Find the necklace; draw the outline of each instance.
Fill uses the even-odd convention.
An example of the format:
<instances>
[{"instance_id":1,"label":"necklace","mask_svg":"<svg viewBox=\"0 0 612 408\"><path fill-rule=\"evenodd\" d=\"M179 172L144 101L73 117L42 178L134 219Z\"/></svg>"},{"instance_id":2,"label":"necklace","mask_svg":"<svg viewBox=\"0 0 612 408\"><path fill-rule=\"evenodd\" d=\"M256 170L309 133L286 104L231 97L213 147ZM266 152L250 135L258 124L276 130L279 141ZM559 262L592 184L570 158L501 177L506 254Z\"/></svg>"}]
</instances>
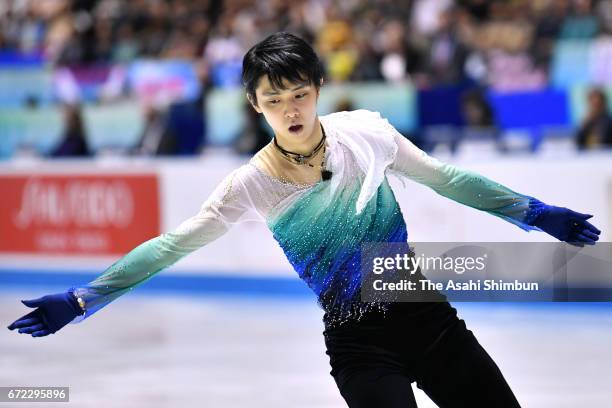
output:
<instances>
[{"instance_id":1,"label":"necklace","mask_svg":"<svg viewBox=\"0 0 612 408\"><path fill-rule=\"evenodd\" d=\"M283 157L284 157L297 164L301 165L306 164L310 165L309 161L317 154L320 149L324 147L326 136L322 126L321 125L322 133L322 137L319 143L315 147L309 154L303 154L289 151L281 147L278 143L276 137L273 138L274 145L277 150L282 153Z\"/></svg>"},{"instance_id":2,"label":"necklace","mask_svg":"<svg viewBox=\"0 0 612 408\"><path fill-rule=\"evenodd\" d=\"M332 177L332 172L325 169L325 145L326 135L323 127L321 124L322 136L320 141L309 154L303 154L289 151L283 148L279 145L275 136L273 139L273 144L277 151L281 153L282 157L294 164L303 165L307 165L312 168L316 167L309 161L323 148L323 158L320 167L323 180L328 180Z\"/></svg>"}]
</instances>

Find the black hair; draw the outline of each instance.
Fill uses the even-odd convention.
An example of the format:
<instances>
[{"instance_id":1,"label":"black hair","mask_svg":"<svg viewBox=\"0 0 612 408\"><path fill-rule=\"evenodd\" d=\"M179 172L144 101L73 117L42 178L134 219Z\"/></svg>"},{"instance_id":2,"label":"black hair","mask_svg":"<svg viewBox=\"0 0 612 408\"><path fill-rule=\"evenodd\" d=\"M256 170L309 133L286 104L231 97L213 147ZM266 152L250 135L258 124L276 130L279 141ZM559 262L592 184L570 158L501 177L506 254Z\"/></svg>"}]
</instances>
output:
<instances>
[{"instance_id":1,"label":"black hair","mask_svg":"<svg viewBox=\"0 0 612 408\"><path fill-rule=\"evenodd\" d=\"M309 83L319 88L323 77L323 70L321 62L312 47L304 40L290 33L284 32L277 32L269 36L252 47L245 55L243 59L242 82L247 94L253 103L257 104L255 90L261 77L266 74L275 91L283 88L283 79L293 83Z\"/></svg>"}]
</instances>

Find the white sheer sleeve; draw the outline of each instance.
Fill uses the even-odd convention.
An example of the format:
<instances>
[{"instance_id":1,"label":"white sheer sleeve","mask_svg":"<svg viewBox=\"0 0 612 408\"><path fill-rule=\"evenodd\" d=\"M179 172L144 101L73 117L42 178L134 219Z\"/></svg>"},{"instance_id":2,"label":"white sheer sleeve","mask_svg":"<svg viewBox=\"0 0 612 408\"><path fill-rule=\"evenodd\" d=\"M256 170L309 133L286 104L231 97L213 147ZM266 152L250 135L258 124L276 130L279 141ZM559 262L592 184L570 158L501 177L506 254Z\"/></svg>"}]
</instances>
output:
<instances>
[{"instance_id":1,"label":"white sheer sleeve","mask_svg":"<svg viewBox=\"0 0 612 408\"><path fill-rule=\"evenodd\" d=\"M544 207L543 203L532 197L517 193L500 184L474 172L444 163L437 159L428 155L423 151L416 147L413 143L398 132L387 122L384 126L393 135L398 148L396 157L389 169L390 171L430 187L439 194L465 205L490 213L518 226L526 231L539 229L531 224Z\"/></svg>"},{"instance_id":2,"label":"white sheer sleeve","mask_svg":"<svg viewBox=\"0 0 612 408\"><path fill-rule=\"evenodd\" d=\"M86 313L77 318L76 322L88 317L123 294L149 279L157 273L176 262L183 257L223 235L234 223L241 221L253 205L252 198L248 192L248 175L247 166L243 166L227 176L217 187L201 207L197 214L181 223L174 231L165 233L140 245L112 265L102 274L86 286L74 288L75 294L85 301Z\"/></svg>"}]
</instances>

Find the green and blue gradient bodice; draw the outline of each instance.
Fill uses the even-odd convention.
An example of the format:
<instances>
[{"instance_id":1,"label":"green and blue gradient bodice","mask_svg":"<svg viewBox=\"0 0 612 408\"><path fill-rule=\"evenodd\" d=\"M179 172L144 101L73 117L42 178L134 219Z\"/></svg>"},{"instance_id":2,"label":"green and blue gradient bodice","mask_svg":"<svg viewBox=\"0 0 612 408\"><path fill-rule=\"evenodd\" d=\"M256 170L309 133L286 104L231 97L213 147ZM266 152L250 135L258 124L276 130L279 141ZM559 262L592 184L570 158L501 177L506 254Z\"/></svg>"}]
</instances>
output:
<instances>
[{"instance_id":1,"label":"green and blue gradient bodice","mask_svg":"<svg viewBox=\"0 0 612 408\"><path fill-rule=\"evenodd\" d=\"M299 276L317 296L324 310L339 319L346 318L355 304L359 302L361 276L360 271L360 247L363 242L406 242L407 238L406 226L400 208L386 179L360 214L356 213L355 205L361 189L360 179L355 177L351 183L346 185L334 195L334 199L328 201L330 182L321 181L303 194L281 213L268 219L268 226L291 264Z\"/></svg>"}]
</instances>

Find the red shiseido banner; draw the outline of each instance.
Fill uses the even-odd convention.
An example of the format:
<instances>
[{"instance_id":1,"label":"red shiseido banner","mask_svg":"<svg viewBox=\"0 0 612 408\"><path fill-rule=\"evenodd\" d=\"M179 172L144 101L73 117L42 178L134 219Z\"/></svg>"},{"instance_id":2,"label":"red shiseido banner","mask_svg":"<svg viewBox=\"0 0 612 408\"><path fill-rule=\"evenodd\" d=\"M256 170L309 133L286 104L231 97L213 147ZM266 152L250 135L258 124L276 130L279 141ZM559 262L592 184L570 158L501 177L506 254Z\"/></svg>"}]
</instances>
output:
<instances>
[{"instance_id":1,"label":"red shiseido banner","mask_svg":"<svg viewBox=\"0 0 612 408\"><path fill-rule=\"evenodd\" d=\"M159 234L160 217L157 176L153 174L139 175L114 174L110 175L63 175L28 175L0 176L0 252L113 255L126 253L141 243Z\"/></svg>"}]
</instances>

